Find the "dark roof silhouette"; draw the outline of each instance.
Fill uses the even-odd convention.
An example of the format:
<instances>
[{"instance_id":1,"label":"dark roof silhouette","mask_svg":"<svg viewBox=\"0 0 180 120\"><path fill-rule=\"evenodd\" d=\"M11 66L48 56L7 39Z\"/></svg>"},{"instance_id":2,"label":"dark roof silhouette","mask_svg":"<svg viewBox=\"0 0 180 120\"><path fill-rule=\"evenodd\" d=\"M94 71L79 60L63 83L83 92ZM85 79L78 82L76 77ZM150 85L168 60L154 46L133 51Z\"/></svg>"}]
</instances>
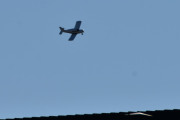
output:
<instances>
[{"instance_id":1,"label":"dark roof silhouette","mask_svg":"<svg viewBox=\"0 0 180 120\"><path fill-rule=\"evenodd\" d=\"M0 119L1 120L180 120L180 109L175 109L171 110L164 110L146 111L139 111L135 112L131 111L127 112L111 113L104 113L92 114L74 115L70 115L50 116L32 117L26 118L22 118Z\"/></svg>"}]
</instances>

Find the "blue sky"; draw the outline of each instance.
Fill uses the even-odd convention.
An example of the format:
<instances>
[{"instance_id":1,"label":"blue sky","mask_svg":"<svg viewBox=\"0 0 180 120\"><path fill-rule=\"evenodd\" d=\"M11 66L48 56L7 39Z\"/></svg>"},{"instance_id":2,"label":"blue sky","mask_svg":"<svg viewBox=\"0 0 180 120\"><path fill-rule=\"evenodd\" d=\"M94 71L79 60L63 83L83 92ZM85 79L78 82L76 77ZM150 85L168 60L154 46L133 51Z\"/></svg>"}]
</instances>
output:
<instances>
[{"instance_id":1,"label":"blue sky","mask_svg":"<svg viewBox=\"0 0 180 120\"><path fill-rule=\"evenodd\" d=\"M0 3L0 96L0 118L30 117L35 116L41 116L58 115L112 112L143 111L148 110L171 109L176 109L180 108L180 98L179 94L180 88L180 57L179 53L180 49L180 24L179 7L180 1L176 0L153 0L149 1L139 0L125 0L101 1L93 0L89 1L79 0L74 1L60 0L33 0L29 1L19 0L2 0ZM85 31L84 35L77 35L74 41L68 42L69 34L63 34L59 37L59 26L67 28L72 28L77 20L83 20L81 28Z\"/></svg>"}]
</instances>

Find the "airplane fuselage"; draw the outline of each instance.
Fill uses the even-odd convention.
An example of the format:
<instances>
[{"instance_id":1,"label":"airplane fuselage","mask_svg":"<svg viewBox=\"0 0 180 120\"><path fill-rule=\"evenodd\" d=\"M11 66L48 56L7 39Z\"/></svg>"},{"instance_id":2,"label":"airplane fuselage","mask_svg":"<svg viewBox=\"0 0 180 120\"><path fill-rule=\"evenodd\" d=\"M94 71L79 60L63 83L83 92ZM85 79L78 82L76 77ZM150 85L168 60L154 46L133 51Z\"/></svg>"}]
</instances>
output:
<instances>
[{"instance_id":1,"label":"airplane fuselage","mask_svg":"<svg viewBox=\"0 0 180 120\"><path fill-rule=\"evenodd\" d=\"M68 30L63 30L63 32L73 34L77 34L81 33L81 35L84 31L82 29L78 30L74 29L66 29Z\"/></svg>"}]
</instances>

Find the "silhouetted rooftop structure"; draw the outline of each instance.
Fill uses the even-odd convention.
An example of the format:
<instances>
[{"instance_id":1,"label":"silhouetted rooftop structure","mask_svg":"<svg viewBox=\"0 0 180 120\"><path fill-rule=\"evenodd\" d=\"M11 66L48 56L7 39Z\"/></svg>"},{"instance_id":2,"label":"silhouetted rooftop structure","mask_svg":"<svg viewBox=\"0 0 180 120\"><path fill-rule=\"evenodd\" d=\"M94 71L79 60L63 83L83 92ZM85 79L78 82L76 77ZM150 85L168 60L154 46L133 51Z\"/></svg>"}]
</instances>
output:
<instances>
[{"instance_id":1,"label":"silhouetted rooftop structure","mask_svg":"<svg viewBox=\"0 0 180 120\"><path fill-rule=\"evenodd\" d=\"M22 118L0 119L1 120L180 120L180 109L176 109L172 110L164 110L146 111L139 111L135 112L131 111L127 112L111 113L104 113L92 114L74 115L70 115L50 116L32 117L26 118Z\"/></svg>"}]
</instances>

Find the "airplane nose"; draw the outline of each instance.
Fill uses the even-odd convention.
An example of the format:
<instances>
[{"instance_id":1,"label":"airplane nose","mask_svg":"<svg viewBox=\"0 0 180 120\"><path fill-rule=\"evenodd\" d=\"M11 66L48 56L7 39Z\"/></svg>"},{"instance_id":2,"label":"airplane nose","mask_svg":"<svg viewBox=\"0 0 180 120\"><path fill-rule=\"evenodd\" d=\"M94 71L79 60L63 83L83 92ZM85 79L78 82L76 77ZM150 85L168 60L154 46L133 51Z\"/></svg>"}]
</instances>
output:
<instances>
[{"instance_id":1,"label":"airplane nose","mask_svg":"<svg viewBox=\"0 0 180 120\"><path fill-rule=\"evenodd\" d=\"M83 29L81 34L83 35L84 31Z\"/></svg>"}]
</instances>

